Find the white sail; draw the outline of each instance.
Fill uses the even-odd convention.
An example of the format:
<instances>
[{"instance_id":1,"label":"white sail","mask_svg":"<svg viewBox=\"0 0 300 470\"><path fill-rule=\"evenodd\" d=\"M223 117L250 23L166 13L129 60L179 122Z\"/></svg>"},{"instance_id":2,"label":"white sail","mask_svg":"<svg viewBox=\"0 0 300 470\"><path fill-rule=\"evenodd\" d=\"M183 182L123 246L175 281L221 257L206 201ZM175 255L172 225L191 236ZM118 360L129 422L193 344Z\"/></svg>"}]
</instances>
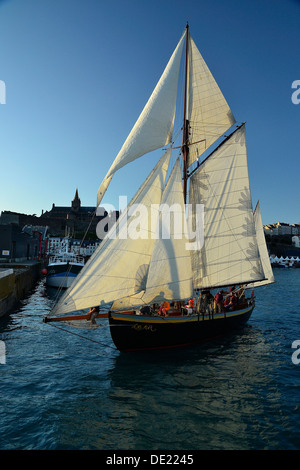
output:
<instances>
[{"instance_id":1,"label":"white sail","mask_svg":"<svg viewBox=\"0 0 300 470\"><path fill-rule=\"evenodd\" d=\"M189 66L188 85L188 107L187 118L189 121L189 140L191 144L189 148L189 165L191 164L222 135L235 123L235 119L221 91L192 38L190 38L188 68Z\"/></svg>"},{"instance_id":2,"label":"white sail","mask_svg":"<svg viewBox=\"0 0 300 470\"><path fill-rule=\"evenodd\" d=\"M186 250L186 239L183 233L186 233L185 220L185 213L182 182L179 160L177 160L170 176L162 197L162 206L166 209L160 211L159 218L159 226L161 229L161 234L155 243L153 252L150 263L145 295L143 297L144 302L148 303L153 302L159 302L166 299L171 300L178 300L190 297L193 293L190 251ZM172 215L169 220L168 213L168 209Z\"/></svg>"},{"instance_id":3,"label":"white sail","mask_svg":"<svg viewBox=\"0 0 300 470\"><path fill-rule=\"evenodd\" d=\"M143 301L143 297L145 292L145 290L134 295L122 298L115 301L113 303L111 307L111 311L122 310L128 310L132 308L132 309L138 307L142 305L146 305L147 304Z\"/></svg>"},{"instance_id":4,"label":"white sail","mask_svg":"<svg viewBox=\"0 0 300 470\"><path fill-rule=\"evenodd\" d=\"M158 230L149 267L146 286L144 293L139 293L128 298L121 299L114 302L112 309L127 308L134 307L143 304L159 303L165 300L179 300L191 297L193 293L190 251L186 250L186 241L185 234L187 230L185 226L186 222L185 215L182 181L179 160L177 160L164 190L159 213L159 217Z\"/></svg>"},{"instance_id":5,"label":"white sail","mask_svg":"<svg viewBox=\"0 0 300 470\"><path fill-rule=\"evenodd\" d=\"M99 206L108 187L113 177L113 175L109 176L109 171L103 180L98 190L97 195L97 207Z\"/></svg>"},{"instance_id":6,"label":"white sail","mask_svg":"<svg viewBox=\"0 0 300 470\"><path fill-rule=\"evenodd\" d=\"M130 162L151 151L158 149L171 142L175 115L177 95L178 81L184 38L183 34L164 71L152 94L114 161L102 183L98 191L97 198L97 206L99 205L114 173L119 169Z\"/></svg>"},{"instance_id":7,"label":"white sail","mask_svg":"<svg viewBox=\"0 0 300 470\"><path fill-rule=\"evenodd\" d=\"M243 125L209 157L203 163L191 178L190 195L190 203L204 205L204 246L198 251L191 251L194 279L194 287L199 288L214 287L245 283L264 279L264 275L259 255L257 243L252 208L248 173L245 129Z\"/></svg>"},{"instance_id":8,"label":"white sail","mask_svg":"<svg viewBox=\"0 0 300 470\"><path fill-rule=\"evenodd\" d=\"M62 297L52 311L53 314L63 314L111 302L119 298L137 293L145 288L145 281L152 252L156 228L153 222L154 218L151 212L151 205L160 205L171 152L169 148L163 156L130 203L126 211L122 213L118 221L74 281L69 289ZM112 238L115 232L117 237Z\"/></svg>"},{"instance_id":9,"label":"white sail","mask_svg":"<svg viewBox=\"0 0 300 470\"><path fill-rule=\"evenodd\" d=\"M260 206L258 201L254 213L254 218L256 233L257 240L259 251L264 273L265 280L259 281L252 283L253 287L260 287L269 284L274 283L275 281L266 244L265 238L262 221Z\"/></svg>"}]
</instances>

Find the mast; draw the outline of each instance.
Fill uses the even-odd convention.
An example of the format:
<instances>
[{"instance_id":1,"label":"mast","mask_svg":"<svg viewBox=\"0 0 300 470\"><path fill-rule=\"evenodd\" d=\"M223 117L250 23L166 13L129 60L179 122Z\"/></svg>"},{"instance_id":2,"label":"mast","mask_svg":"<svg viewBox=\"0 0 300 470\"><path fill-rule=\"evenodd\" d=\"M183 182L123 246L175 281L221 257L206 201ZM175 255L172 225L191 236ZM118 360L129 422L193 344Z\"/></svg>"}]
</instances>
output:
<instances>
[{"instance_id":1,"label":"mast","mask_svg":"<svg viewBox=\"0 0 300 470\"><path fill-rule=\"evenodd\" d=\"M189 26L187 22L186 29L186 45L185 68L185 74L184 97L184 105L183 128L182 148L183 158L183 185L184 199L184 203L186 203L187 189L187 176L188 154L189 150L188 146L189 124L188 120L186 119L187 97L187 88L188 58L188 54L189 32Z\"/></svg>"}]
</instances>

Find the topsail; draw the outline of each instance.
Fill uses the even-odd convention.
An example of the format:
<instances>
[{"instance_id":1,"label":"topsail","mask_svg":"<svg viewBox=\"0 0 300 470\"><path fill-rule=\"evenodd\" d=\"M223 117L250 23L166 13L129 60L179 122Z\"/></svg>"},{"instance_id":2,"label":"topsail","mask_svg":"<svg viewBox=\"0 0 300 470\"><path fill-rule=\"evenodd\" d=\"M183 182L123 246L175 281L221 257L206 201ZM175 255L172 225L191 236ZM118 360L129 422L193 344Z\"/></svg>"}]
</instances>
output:
<instances>
[{"instance_id":1,"label":"topsail","mask_svg":"<svg viewBox=\"0 0 300 470\"><path fill-rule=\"evenodd\" d=\"M187 118L189 122L189 159L188 164L190 165L235 123L235 118L220 89L204 60L191 37L190 38L188 64L188 103Z\"/></svg>"}]
</instances>

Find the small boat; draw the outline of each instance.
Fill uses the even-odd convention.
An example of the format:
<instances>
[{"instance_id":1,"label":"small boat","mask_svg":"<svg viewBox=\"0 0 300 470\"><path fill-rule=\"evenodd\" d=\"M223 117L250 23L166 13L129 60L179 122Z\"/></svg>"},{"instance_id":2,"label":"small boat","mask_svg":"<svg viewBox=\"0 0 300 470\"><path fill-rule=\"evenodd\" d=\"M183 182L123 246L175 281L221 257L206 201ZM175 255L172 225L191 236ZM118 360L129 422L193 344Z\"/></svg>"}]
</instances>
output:
<instances>
[{"instance_id":1,"label":"small boat","mask_svg":"<svg viewBox=\"0 0 300 470\"><path fill-rule=\"evenodd\" d=\"M155 89L99 188L97 198L98 207L115 173L144 154L154 155L158 148L164 152L123 213L70 287L43 321L82 321L84 314L78 312L96 306L102 311L96 318L107 317L113 342L120 351L135 351L179 347L195 343L231 332L248 321L255 306L253 287L275 282L264 237L259 204L253 212L248 172L245 123L237 124L231 110L191 36L188 24ZM182 96L183 112L180 118L176 119L177 95L180 72L184 67ZM181 121L180 144L176 144L174 125ZM101 305L112 305L105 314L101 309ZM247 287L252 289L252 295L247 298Z\"/></svg>"},{"instance_id":2,"label":"small boat","mask_svg":"<svg viewBox=\"0 0 300 470\"><path fill-rule=\"evenodd\" d=\"M57 253L49 258L49 260L46 272L46 285L51 287L62 288L66 288L70 287L72 283L83 267L84 265L84 258L81 256L68 251L68 246L67 244L66 251Z\"/></svg>"}]
</instances>

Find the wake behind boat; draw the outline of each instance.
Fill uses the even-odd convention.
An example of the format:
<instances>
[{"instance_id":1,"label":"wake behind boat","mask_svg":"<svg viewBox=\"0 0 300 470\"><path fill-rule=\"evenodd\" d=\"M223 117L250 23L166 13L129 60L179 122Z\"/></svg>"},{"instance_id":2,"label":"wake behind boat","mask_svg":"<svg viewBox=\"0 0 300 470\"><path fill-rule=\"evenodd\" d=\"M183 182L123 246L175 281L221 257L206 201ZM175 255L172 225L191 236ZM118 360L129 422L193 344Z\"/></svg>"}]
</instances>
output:
<instances>
[{"instance_id":1,"label":"wake behind boat","mask_svg":"<svg viewBox=\"0 0 300 470\"><path fill-rule=\"evenodd\" d=\"M230 304L235 286L254 287L274 282L272 270L264 238L259 203L253 213L248 172L245 124L237 124L231 110L189 33L188 24L154 91L99 188L97 199L99 205L115 173L134 160L159 148L164 149L164 153L111 230L69 288L54 307L45 322L83 319L76 311L111 303L109 313L99 315L108 317L112 339L119 350L126 351L182 346L224 334L245 323L254 309L254 296ZM183 95L181 141L178 146L174 138L175 131L178 83L182 63L184 66ZM213 300L213 307L203 306L201 297L211 292L218 294ZM195 305L184 307L189 299Z\"/></svg>"}]
</instances>

